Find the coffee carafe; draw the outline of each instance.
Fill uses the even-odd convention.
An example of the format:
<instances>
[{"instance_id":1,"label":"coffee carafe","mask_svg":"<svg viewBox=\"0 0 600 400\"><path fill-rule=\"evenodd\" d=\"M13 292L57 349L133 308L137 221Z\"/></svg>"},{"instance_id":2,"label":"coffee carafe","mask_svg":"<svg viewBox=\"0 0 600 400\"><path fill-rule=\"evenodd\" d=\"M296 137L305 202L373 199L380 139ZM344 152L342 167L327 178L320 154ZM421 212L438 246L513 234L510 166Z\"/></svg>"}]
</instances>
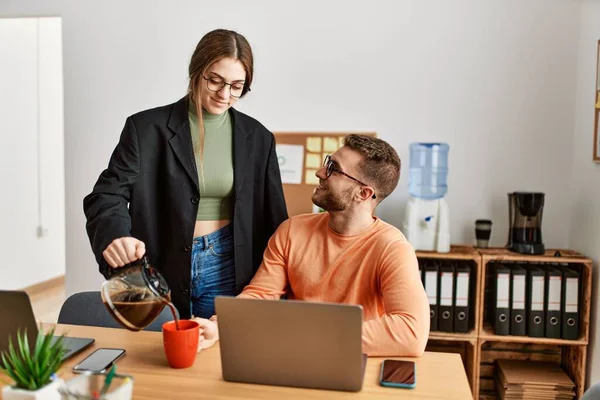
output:
<instances>
[{"instance_id":1,"label":"coffee carafe","mask_svg":"<svg viewBox=\"0 0 600 400\"><path fill-rule=\"evenodd\" d=\"M170 290L165 280L157 270L148 264L148 259L144 255L142 259L121 268L113 270L114 275L104 282L101 288L102 299L111 315L124 327L133 331L139 331L144 329L161 313L165 306L170 304Z\"/></svg>"},{"instance_id":2,"label":"coffee carafe","mask_svg":"<svg viewBox=\"0 0 600 400\"><path fill-rule=\"evenodd\" d=\"M508 242L506 247L512 251L524 254L544 254L545 248L542 239L542 234L541 227L545 194L537 192L515 192L508 193L509 209L509 227Z\"/></svg>"}]
</instances>

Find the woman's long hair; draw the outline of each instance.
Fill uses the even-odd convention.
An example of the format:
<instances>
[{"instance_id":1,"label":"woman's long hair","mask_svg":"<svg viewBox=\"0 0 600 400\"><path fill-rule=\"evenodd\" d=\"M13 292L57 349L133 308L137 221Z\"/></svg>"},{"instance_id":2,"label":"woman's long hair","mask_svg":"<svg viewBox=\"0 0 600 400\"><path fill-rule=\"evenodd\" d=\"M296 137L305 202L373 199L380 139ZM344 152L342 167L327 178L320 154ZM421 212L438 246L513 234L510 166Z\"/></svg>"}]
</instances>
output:
<instances>
[{"instance_id":1,"label":"woman's long hair","mask_svg":"<svg viewBox=\"0 0 600 400\"><path fill-rule=\"evenodd\" d=\"M202 106L199 93L202 81L209 67L215 62L224 58L230 58L238 60L242 63L246 73L245 84L241 97L245 95L252 82L253 76L253 57L252 50L250 45L244 36L234 31L222 29L217 29L208 33L199 41L193 54L189 66L189 76L188 99L194 106L198 120L199 137L197 142L198 146L194 149L194 153L199 155L201 161L200 170L202 174L202 163L205 133L202 114Z\"/></svg>"}]
</instances>

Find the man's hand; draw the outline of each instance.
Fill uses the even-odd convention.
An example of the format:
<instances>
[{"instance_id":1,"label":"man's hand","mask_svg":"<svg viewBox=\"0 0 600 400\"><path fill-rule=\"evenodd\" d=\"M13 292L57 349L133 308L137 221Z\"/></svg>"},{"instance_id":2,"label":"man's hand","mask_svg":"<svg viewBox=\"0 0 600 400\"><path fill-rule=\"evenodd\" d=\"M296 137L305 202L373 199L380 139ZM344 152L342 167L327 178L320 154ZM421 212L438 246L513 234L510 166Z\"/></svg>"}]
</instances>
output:
<instances>
[{"instance_id":1,"label":"man's hand","mask_svg":"<svg viewBox=\"0 0 600 400\"><path fill-rule=\"evenodd\" d=\"M217 322L212 320L201 318L196 317L191 320L198 322L201 331L200 336L198 348L198 352L204 349L208 348L212 346L219 340L218 333L218 327Z\"/></svg>"},{"instance_id":2,"label":"man's hand","mask_svg":"<svg viewBox=\"0 0 600 400\"><path fill-rule=\"evenodd\" d=\"M130 237L121 237L123 238L118 238L112 241L108 247L103 252L103 256L109 265L114 268L121 267L142 258L146 251L144 243L136 238Z\"/></svg>"}]
</instances>

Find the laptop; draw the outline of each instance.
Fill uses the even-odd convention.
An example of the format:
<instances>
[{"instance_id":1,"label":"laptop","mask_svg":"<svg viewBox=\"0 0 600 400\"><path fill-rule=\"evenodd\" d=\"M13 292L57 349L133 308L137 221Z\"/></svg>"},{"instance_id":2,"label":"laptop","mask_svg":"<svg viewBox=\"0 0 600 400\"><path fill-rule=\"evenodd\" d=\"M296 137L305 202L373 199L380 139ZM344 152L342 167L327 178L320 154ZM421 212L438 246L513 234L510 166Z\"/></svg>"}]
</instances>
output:
<instances>
[{"instance_id":1,"label":"laptop","mask_svg":"<svg viewBox=\"0 0 600 400\"><path fill-rule=\"evenodd\" d=\"M362 353L362 306L356 305L321 303L292 300L264 300L217 296L215 302L219 333L222 372L224 381L346 391L360 391L362 387L367 356Z\"/></svg>"},{"instance_id":2,"label":"laptop","mask_svg":"<svg viewBox=\"0 0 600 400\"><path fill-rule=\"evenodd\" d=\"M27 334L29 343L31 350L35 346L38 330L29 296L25 291L8 291L0 290L0 352L7 351L9 347L9 338L12 338L13 346L17 346L17 332L27 329ZM63 345L65 349L62 359L64 361L74 356L93 344L95 340L91 338L84 338L68 337L64 336ZM55 335L54 340L59 339Z\"/></svg>"}]
</instances>

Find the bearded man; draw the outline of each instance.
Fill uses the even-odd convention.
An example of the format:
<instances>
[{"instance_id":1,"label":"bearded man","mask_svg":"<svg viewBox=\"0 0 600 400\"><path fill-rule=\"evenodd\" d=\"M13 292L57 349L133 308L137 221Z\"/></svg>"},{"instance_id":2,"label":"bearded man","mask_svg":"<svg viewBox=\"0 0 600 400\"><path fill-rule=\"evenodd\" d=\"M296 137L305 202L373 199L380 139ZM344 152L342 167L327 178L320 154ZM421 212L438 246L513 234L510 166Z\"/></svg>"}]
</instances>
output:
<instances>
[{"instance_id":1,"label":"bearded man","mask_svg":"<svg viewBox=\"0 0 600 400\"><path fill-rule=\"evenodd\" d=\"M424 351L430 330L429 303L421 281L415 252L402 233L395 227L374 216L375 207L394 191L399 181L401 162L393 147L381 139L355 134L346 137L343 146L331 156L327 156L323 165L316 173L320 183L313 193L311 201L326 212L294 216L283 222L270 239L261 264L253 279L238 297L274 300L286 295L289 299L362 305L363 309L363 323L362 334L363 352L371 356L420 356ZM211 320L197 318L202 328L202 348L210 347L218 338L217 320L214 316Z\"/></svg>"}]
</instances>

